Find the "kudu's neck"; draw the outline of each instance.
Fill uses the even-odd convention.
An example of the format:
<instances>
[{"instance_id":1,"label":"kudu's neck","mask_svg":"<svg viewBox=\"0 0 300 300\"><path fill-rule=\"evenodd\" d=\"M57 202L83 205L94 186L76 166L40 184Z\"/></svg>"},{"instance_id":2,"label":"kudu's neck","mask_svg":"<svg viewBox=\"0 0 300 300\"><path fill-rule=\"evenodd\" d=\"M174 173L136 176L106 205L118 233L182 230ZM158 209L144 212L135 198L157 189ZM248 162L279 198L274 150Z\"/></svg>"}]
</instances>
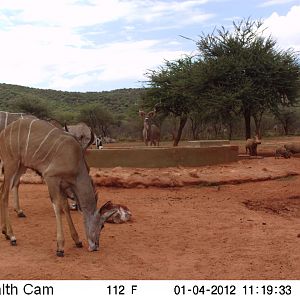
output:
<instances>
[{"instance_id":1,"label":"kudu's neck","mask_svg":"<svg viewBox=\"0 0 300 300\"><path fill-rule=\"evenodd\" d=\"M81 170L78 174L75 185L74 190L75 193L80 205L80 207L84 215L90 215L94 214L97 208L97 206L94 188L91 178L89 175L87 167L83 164L80 168Z\"/></svg>"}]
</instances>

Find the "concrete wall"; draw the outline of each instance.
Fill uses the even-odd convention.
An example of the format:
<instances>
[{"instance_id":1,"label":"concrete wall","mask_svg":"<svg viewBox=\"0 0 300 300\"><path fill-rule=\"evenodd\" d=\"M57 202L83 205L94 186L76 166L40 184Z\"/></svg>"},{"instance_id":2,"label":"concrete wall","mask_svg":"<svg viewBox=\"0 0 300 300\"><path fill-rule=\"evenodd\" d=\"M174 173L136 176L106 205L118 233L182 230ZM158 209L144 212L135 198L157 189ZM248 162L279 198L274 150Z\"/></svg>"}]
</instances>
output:
<instances>
[{"instance_id":1,"label":"concrete wall","mask_svg":"<svg viewBox=\"0 0 300 300\"><path fill-rule=\"evenodd\" d=\"M125 167L157 168L183 166L189 167L219 164L224 163L234 162L238 160L238 146L233 146L220 146L204 148L192 147L156 148L152 147L144 148L114 148L99 150L88 150L86 156L87 162L90 167L100 167L107 168L120 166Z\"/></svg>"}]
</instances>

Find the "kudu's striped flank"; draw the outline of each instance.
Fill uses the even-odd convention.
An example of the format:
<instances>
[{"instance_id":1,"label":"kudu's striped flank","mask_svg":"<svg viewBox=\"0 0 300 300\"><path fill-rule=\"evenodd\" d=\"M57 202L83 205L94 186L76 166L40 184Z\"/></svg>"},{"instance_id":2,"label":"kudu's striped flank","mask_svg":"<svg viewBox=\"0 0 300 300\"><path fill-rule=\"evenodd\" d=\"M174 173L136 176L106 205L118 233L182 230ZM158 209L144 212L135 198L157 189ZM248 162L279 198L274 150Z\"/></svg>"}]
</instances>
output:
<instances>
[{"instance_id":1,"label":"kudu's striped flank","mask_svg":"<svg viewBox=\"0 0 300 300\"><path fill-rule=\"evenodd\" d=\"M2 111L0 111L0 132L4 129L11 123L19 119L23 119L25 118L32 119L36 119L36 117L32 115L30 115L23 113L13 113ZM25 217L25 215L23 211L20 207L19 202L18 187L18 183L13 189L14 208L17 213L19 217ZM0 175L2 176L3 163L0 156Z\"/></svg>"},{"instance_id":2,"label":"kudu's striped flank","mask_svg":"<svg viewBox=\"0 0 300 300\"><path fill-rule=\"evenodd\" d=\"M117 211L114 209L105 211L106 204L97 210L97 199L87 165L84 158L83 150L77 140L71 135L63 131L49 123L38 119L19 119L6 127L0 134L0 155L4 164L4 180L1 189L1 224L2 232L10 241L12 245L16 245L16 239L10 221L8 211L8 198L10 189L14 187L19 181L20 176L25 172L26 168L33 169L42 175L48 187L56 218L57 232L57 256L63 256L64 252L64 237L62 227L61 209L64 210L71 234L76 246L81 247L82 245L75 228L70 214L66 196L67 190L71 190L74 194L82 211L86 233L90 251L98 250L99 246L99 237L105 221Z\"/></svg>"}]
</instances>

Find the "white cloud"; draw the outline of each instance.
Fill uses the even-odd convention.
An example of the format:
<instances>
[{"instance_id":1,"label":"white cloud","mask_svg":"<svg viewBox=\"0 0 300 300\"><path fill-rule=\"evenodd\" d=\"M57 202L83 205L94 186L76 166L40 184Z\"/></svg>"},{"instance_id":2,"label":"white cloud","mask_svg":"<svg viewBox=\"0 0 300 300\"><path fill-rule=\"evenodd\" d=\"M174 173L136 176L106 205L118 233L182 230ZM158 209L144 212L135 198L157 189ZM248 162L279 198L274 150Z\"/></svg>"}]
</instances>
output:
<instances>
[{"instance_id":1,"label":"white cloud","mask_svg":"<svg viewBox=\"0 0 300 300\"><path fill-rule=\"evenodd\" d=\"M101 91L101 82L111 82L123 80L131 80L134 84L139 80L144 80L143 74L150 68L153 68L162 63L164 59L172 60L178 58L185 51L173 51L169 50L164 46L169 43L153 40L133 41L129 41L107 44L95 48L83 48L67 47L58 43L43 43L38 40L34 42L33 40L27 43L23 43L22 34L16 32L14 36L20 36L19 40L12 40L13 46L5 47L1 49L2 55L0 58L0 82L2 82L64 90L84 90L89 89L89 83L99 82L98 87Z\"/></svg>"},{"instance_id":2,"label":"white cloud","mask_svg":"<svg viewBox=\"0 0 300 300\"><path fill-rule=\"evenodd\" d=\"M147 69L155 67L165 58L171 60L179 57L184 52L180 51L169 51L163 49L163 45L154 40L143 40L145 41L132 42L113 43L97 49L84 49L76 50L71 57L64 61L63 68L60 63L57 65L56 72L57 75L50 78L51 86L57 89L62 89L66 88L71 89L81 86L85 83L98 81L101 89L101 82L128 80L132 80L133 83L145 79L143 75ZM67 69L72 76L69 79L64 72ZM60 79L64 77L64 81Z\"/></svg>"},{"instance_id":3,"label":"white cloud","mask_svg":"<svg viewBox=\"0 0 300 300\"><path fill-rule=\"evenodd\" d=\"M146 29L147 22L153 22L149 27L164 29L169 26L171 28L202 23L214 15L200 11L200 6L209 0L168 1L148 0L143 1L133 0L88 0L84 1L72 0L1 0L0 13L0 35L1 45L0 68L0 82L66 90L82 90L89 89L89 85L99 82L99 90L101 90L101 82L131 80L135 83L144 79L143 75L148 68L153 68L162 63L164 59L173 60L185 53L184 49L178 50L173 50L177 40L167 39L132 38L128 33L136 33L137 29L141 32ZM113 22L118 31L128 35L115 38L113 32L103 26Z\"/></svg>"},{"instance_id":4,"label":"white cloud","mask_svg":"<svg viewBox=\"0 0 300 300\"><path fill-rule=\"evenodd\" d=\"M298 1L299 0L267 0L269 1L264 1L263 3L258 6L262 7L266 7L276 5L281 5L290 3Z\"/></svg>"},{"instance_id":5,"label":"white cloud","mask_svg":"<svg viewBox=\"0 0 300 300\"><path fill-rule=\"evenodd\" d=\"M130 14L132 5L130 5L130 2L117 0L101 1L96 1L91 5L85 5L75 0L53 0L49 1L33 0L1 0L1 6L0 11L4 9L13 11L16 15L11 18L11 21L15 21L29 23L38 23L50 26L62 26L70 28L88 26L114 21L127 15Z\"/></svg>"},{"instance_id":6,"label":"white cloud","mask_svg":"<svg viewBox=\"0 0 300 300\"><path fill-rule=\"evenodd\" d=\"M300 48L300 27L298 25L300 18L300 6L293 6L286 15L280 15L275 11L270 17L265 20L264 24L267 28L266 33L271 35L277 39L279 45L284 49L292 47L299 52Z\"/></svg>"},{"instance_id":7,"label":"white cloud","mask_svg":"<svg viewBox=\"0 0 300 300\"><path fill-rule=\"evenodd\" d=\"M205 13L199 10L199 5L200 6L210 1L208 0L201 0L179 1L180 0L172 1L146 0L148 1L131 1L132 6L131 13L126 16L127 21L141 20L148 23L157 21L171 23L169 26L178 26L189 19L194 19L194 22L197 23L202 22L212 17L214 15ZM192 23L192 20L189 22Z\"/></svg>"}]
</instances>

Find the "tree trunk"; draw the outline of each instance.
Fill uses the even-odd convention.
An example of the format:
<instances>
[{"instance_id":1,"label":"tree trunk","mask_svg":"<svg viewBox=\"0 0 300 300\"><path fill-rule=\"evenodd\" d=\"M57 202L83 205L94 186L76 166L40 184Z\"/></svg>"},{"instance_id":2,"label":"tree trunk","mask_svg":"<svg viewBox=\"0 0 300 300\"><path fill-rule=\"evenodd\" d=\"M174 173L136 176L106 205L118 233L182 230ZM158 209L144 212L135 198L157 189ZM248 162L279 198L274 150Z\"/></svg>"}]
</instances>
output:
<instances>
[{"instance_id":1,"label":"tree trunk","mask_svg":"<svg viewBox=\"0 0 300 300\"><path fill-rule=\"evenodd\" d=\"M255 126L256 136L257 134L260 139L261 137L261 127L262 117L263 113L261 111L259 114L253 115L254 122L255 124Z\"/></svg>"},{"instance_id":2,"label":"tree trunk","mask_svg":"<svg viewBox=\"0 0 300 300\"><path fill-rule=\"evenodd\" d=\"M228 137L228 139L231 140L232 138L233 128L233 124L231 121L229 124Z\"/></svg>"},{"instance_id":3,"label":"tree trunk","mask_svg":"<svg viewBox=\"0 0 300 300\"><path fill-rule=\"evenodd\" d=\"M187 117L185 116L181 116L180 119L179 127L177 133L177 134L174 140L173 144L174 148L176 146L178 146L179 141L180 141L183 129L187 121Z\"/></svg>"},{"instance_id":4,"label":"tree trunk","mask_svg":"<svg viewBox=\"0 0 300 300\"><path fill-rule=\"evenodd\" d=\"M244 113L245 129L245 138L247 139L251 138L251 115L250 110L246 110Z\"/></svg>"},{"instance_id":5,"label":"tree trunk","mask_svg":"<svg viewBox=\"0 0 300 300\"><path fill-rule=\"evenodd\" d=\"M283 123L284 132L287 137L289 133L289 127L287 121L284 125Z\"/></svg>"},{"instance_id":6,"label":"tree trunk","mask_svg":"<svg viewBox=\"0 0 300 300\"><path fill-rule=\"evenodd\" d=\"M191 122L191 126L192 136L193 140L198 140L199 136L199 123L198 123L194 120L191 118L190 117Z\"/></svg>"}]
</instances>

